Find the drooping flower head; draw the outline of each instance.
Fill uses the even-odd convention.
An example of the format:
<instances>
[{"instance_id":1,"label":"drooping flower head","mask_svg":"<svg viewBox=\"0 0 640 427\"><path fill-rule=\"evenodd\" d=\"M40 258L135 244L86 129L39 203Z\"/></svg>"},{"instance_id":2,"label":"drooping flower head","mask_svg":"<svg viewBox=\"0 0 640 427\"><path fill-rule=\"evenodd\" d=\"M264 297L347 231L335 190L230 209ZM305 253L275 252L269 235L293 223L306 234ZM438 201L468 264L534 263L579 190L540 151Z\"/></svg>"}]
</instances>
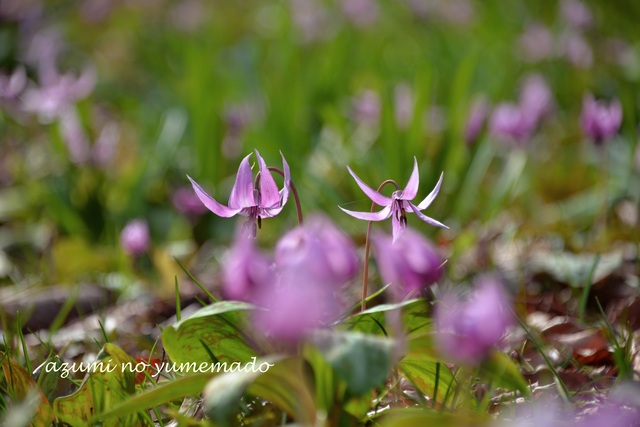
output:
<instances>
[{"instance_id":1,"label":"drooping flower head","mask_svg":"<svg viewBox=\"0 0 640 427\"><path fill-rule=\"evenodd\" d=\"M409 228L399 237L395 241L388 235L384 233L374 233L373 242L380 274L385 283L390 283L395 294L400 300L408 296L418 297L422 291L437 281L443 274L442 259L435 247L424 237L417 232Z\"/></svg>"},{"instance_id":2,"label":"drooping flower head","mask_svg":"<svg viewBox=\"0 0 640 427\"><path fill-rule=\"evenodd\" d=\"M443 175L442 173L436 185L429 195L421 202L416 206L411 202L417 195L419 183L419 173L417 160L414 156L414 165L412 173L407 184L403 190L397 190L389 197L383 195L370 187L365 183L348 167L348 171L365 194L376 204L383 207L382 211L372 213L351 211L340 207L342 211L356 218L368 221L381 221L392 217L393 239L397 239L407 227L406 212L414 212L421 220L431 225L448 229L447 226L432 218L425 215L421 212L425 209L430 206L437 196L441 186Z\"/></svg>"},{"instance_id":3,"label":"drooping flower head","mask_svg":"<svg viewBox=\"0 0 640 427\"><path fill-rule=\"evenodd\" d=\"M581 117L581 123L584 134L592 139L597 146L609 140L617 133L620 128L622 121L622 108L619 100L615 99L608 105L602 101L596 101L592 95L588 93L583 100L583 107Z\"/></svg>"},{"instance_id":4,"label":"drooping flower head","mask_svg":"<svg viewBox=\"0 0 640 427\"><path fill-rule=\"evenodd\" d=\"M475 288L468 299L464 300L454 295L447 295L437 304L435 318L437 333L437 343L442 353L451 359L458 362L471 365L480 362L491 348L501 339L506 329L513 321L513 316L510 310L510 301L502 284L498 280L488 277L483 277L476 280Z\"/></svg>"},{"instance_id":5,"label":"drooping flower head","mask_svg":"<svg viewBox=\"0 0 640 427\"><path fill-rule=\"evenodd\" d=\"M232 217L238 214L248 217L244 227L248 235L255 237L262 218L269 218L278 215L282 210L288 199L290 186L290 172L288 164L282 154L284 178L283 188L279 191L275 182L263 159L256 150L256 155L259 167L259 189L254 186L253 176L249 162L250 153L241 161L227 206L222 205L204 191L201 186L188 176L195 192L202 203L211 211L218 216L226 218Z\"/></svg>"},{"instance_id":6,"label":"drooping flower head","mask_svg":"<svg viewBox=\"0 0 640 427\"><path fill-rule=\"evenodd\" d=\"M122 249L127 253L131 255L141 255L148 249L150 242L149 228L146 221L142 219L137 219L129 222L123 229L120 236L120 244Z\"/></svg>"}]
</instances>

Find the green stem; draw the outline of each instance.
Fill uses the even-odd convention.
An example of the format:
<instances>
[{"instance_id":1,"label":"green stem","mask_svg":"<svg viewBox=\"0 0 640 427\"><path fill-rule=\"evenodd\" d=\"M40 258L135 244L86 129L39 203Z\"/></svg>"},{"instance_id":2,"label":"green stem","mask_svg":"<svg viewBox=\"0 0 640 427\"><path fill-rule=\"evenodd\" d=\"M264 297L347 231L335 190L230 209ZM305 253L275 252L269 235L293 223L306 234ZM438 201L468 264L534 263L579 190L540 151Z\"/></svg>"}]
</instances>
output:
<instances>
[{"instance_id":1,"label":"green stem","mask_svg":"<svg viewBox=\"0 0 640 427\"><path fill-rule=\"evenodd\" d=\"M370 242L370 236L372 224L372 220L368 222L365 244L365 254L363 270L362 301L363 301L360 312L366 310L366 301L368 290L368 270L369 264ZM386 180L378 187L377 191L379 192L388 184L393 184L397 191L399 188L397 184L394 180ZM376 204L373 201L369 212L373 212Z\"/></svg>"}]
</instances>

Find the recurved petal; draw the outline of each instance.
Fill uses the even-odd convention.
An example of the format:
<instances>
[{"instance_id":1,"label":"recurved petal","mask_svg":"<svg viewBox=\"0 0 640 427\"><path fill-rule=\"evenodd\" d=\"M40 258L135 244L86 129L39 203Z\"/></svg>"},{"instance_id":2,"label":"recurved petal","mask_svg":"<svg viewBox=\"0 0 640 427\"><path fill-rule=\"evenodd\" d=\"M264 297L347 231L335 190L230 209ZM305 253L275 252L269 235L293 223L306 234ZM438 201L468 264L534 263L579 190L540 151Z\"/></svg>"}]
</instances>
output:
<instances>
[{"instance_id":1,"label":"recurved petal","mask_svg":"<svg viewBox=\"0 0 640 427\"><path fill-rule=\"evenodd\" d=\"M419 183L419 171L416 157L414 155L414 164L412 173L404 190L403 191L402 199L407 200L413 200L416 196L418 191Z\"/></svg>"},{"instance_id":2,"label":"recurved petal","mask_svg":"<svg viewBox=\"0 0 640 427\"><path fill-rule=\"evenodd\" d=\"M266 207L268 208L278 206L280 202L280 195L276 184L266 164L256 149L256 155L258 159L260 172L260 189L261 199L260 203L262 207Z\"/></svg>"},{"instance_id":3,"label":"recurved petal","mask_svg":"<svg viewBox=\"0 0 640 427\"><path fill-rule=\"evenodd\" d=\"M378 212L360 212L352 211L339 207L342 211L358 219L369 221L381 221L387 219L391 214L391 205L388 205Z\"/></svg>"},{"instance_id":4,"label":"recurved petal","mask_svg":"<svg viewBox=\"0 0 640 427\"><path fill-rule=\"evenodd\" d=\"M289 165L286 161L282 152L280 152L282 159L283 163L284 181L284 186L280 192L281 202L281 206L283 206L287 203L289 195L291 182L290 171Z\"/></svg>"},{"instance_id":5,"label":"recurved petal","mask_svg":"<svg viewBox=\"0 0 640 427\"><path fill-rule=\"evenodd\" d=\"M232 189L229 201L229 207L233 209L240 209L256 205L254 195L253 178L250 164L249 163L249 158L252 154L248 154L241 162L236 176L236 180Z\"/></svg>"},{"instance_id":6,"label":"recurved petal","mask_svg":"<svg viewBox=\"0 0 640 427\"><path fill-rule=\"evenodd\" d=\"M387 206L392 203L392 199L383 195L378 192L374 190L365 183L347 166L349 172L356 181L358 185L365 194L375 203L381 206Z\"/></svg>"},{"instance_id":7,"label":"recurved petal","mask_svg":"<svg viewBox=\"0 0 640 427\"><path fill-rule=\"evenodd\" d=\"M436 185L432 191L430 193L417 207L419 210L423 210L430 206L430 204L434 201L438 194L439 193L443 178L443 173L441 173L440 177Z\"/></svg>"},{"instance_id":8,"label":"recurved petal","mask_svg":"<svg viewBox=\"0 0 640 427\"><path fill-rule=\"evenodd\" d=\"M235 209L227 207L221 204L214 199L205 192L192 178L187 175L187 176L190 181L197 196L204 205L208 209L218 216L228 218L233 216L239 213L242 209Z\"/></svg>"},{"instance_id":9,"label":"recurved petal","mask_svg":"<svg viewBox=\"0 0 640 427\"><path fill-rule=\"evenodd\" d=\"M432 218L425 215L421 212L420 212L419 208L414 205L410 203L409 204L409 205L412 211L423 221L433 226L449 229L449 227Z\"/></svg>"}]
</instances>

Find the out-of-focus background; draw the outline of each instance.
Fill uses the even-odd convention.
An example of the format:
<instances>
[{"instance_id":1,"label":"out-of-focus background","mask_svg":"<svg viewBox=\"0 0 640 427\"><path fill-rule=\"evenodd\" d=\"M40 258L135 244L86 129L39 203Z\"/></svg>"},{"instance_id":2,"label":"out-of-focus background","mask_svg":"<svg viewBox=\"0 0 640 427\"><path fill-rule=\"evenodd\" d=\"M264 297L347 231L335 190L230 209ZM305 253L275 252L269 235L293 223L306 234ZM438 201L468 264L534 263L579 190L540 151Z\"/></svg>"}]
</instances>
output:
<instances>
[{"instance_id":1,"label":"out-of-focus background","mask_svg":"<svg viewBox=\"0 0 640 427\"><path fill-rule=\"evenodd\" d=\"M347 164L371 187L391 178L404 186L416 155L422 179L418 199L424 198L444 170L442 192L426 213L450 226L450 231L432 228L409 215L409 223L437 242L449 259L447 277L453 282L496 267L516 276L529 267L571 277L571 266L592 265L580 255L600 253L614 268L637 256L640 189L638 143L640 68L640 3L631 0L603 1L335 0L246 1L162 0L1 0L0 5L0 282L5 314L31 290L56 286L65 298L93 285L117 300L145 292L172 295L175 277L183 273L174 258L193 268L203 283L210 283L235 229L235 220L216 217L201 206L186 180L187 173L222 203L226 203L241 158L257 149L269 165L281 167L280 150L288 161L305 212L323 211L361 243L367 226L337 209L369 210L369 202L348 174ZM263 221L258 243L266 247L297 222L292 203L276 218ZM615 120L605 113L584 117L590 95L604 107L619 102L623 119L602 137L588 121ZM566 256L568 267L556 262L559 254Z\"/></svg>"}]
</instances>

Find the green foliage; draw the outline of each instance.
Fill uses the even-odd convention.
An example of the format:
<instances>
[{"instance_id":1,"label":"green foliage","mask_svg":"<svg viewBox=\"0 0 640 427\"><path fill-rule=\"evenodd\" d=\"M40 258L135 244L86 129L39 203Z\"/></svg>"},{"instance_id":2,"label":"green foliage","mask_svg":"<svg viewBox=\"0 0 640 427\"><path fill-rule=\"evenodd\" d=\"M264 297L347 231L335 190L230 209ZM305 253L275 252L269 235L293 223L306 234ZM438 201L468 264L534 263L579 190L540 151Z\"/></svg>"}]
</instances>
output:
<instances>
[{"instance_id":1,"label":"green foliage","mask_svg":"<svg viewBox=\"0 0 640 427\"><path fill-rule=\"evenodd\" d=\"M189 317L165 329L162 334L162 338L165 350L173 362L180 363L196 363L221 361L230 363L237 362L245 363L250 361L252 357L256 356L244 334L243 328L246 323L246 314L255 308L250 304L232 301L221 301L203 308ZM212 360L211 354L215 355L215 360Z\"/></svg>"}]
</instances>

